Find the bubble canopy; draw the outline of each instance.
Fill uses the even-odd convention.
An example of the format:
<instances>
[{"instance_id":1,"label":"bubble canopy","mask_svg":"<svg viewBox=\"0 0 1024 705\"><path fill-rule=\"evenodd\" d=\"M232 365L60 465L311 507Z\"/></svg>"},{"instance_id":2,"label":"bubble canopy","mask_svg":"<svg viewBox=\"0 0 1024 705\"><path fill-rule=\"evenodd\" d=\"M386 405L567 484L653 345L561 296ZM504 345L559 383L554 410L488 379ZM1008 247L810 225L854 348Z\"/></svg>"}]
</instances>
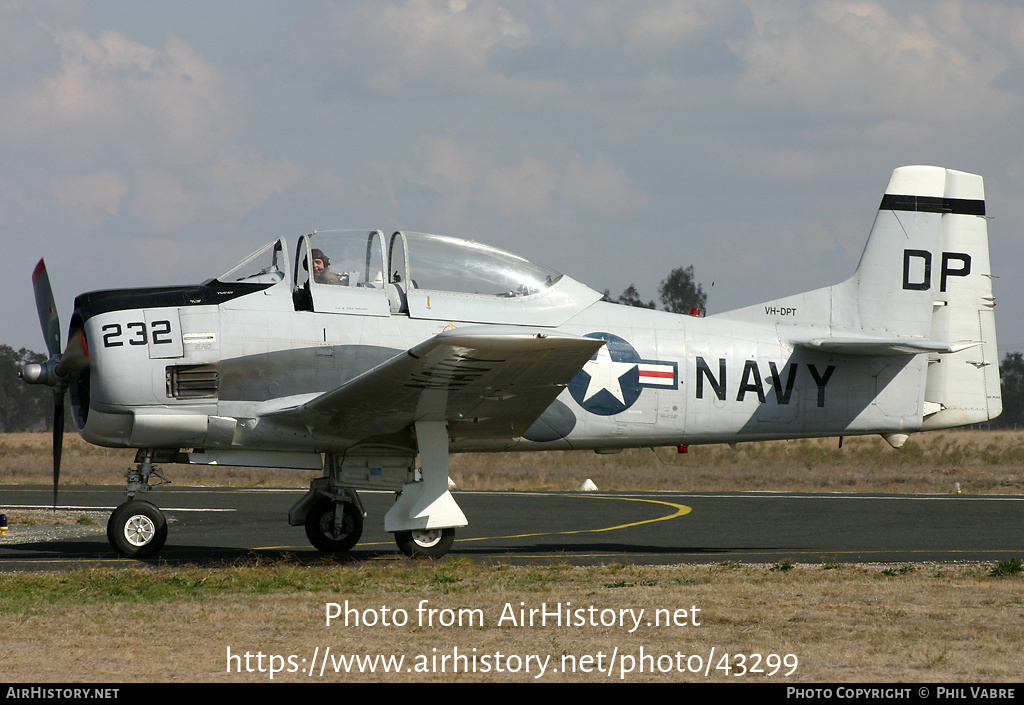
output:
<instances>
[{"instance_id":1,"label":"bubble canopy","mask_svg":"<svg viewBox=\"0 0 1024 705\"><path fill-rule=\"evenodd\" d=\"M503 296L525 296L547 289L561 278L561 274L520 257L486 245L445 236L419 233L403 233L406 252L396 251L400 243L397 239L392 239L391 252L392 265L402 254L407 257L409 279L413 288Z\"/></svg>"},{"instance_id":2,"label":"bubble canopy","mask_svg":"<svg viewBox=\"0 0 1024 705\"><path fill-rule=\"evenodd\" d=\"M213 281L267 287L280 283L287 288L295 310L370 316L406 315L412 318L470 322L549 326L559 325L602 297L595 291L561 273L495 247L443 235L398 231L387 237L381 230L331 230L314 232L300 237L291 267L283 238L265 246Z\"/></svg>"}]
</instances>

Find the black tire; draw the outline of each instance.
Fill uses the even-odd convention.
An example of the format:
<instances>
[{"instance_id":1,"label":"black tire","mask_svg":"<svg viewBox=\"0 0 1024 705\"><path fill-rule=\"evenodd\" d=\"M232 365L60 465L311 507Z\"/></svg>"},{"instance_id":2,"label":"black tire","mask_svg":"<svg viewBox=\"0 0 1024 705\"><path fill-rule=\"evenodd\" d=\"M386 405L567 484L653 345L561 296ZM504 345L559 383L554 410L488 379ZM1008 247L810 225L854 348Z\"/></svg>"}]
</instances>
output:
<instances>
[{"instance_id":1,"label":"black tire","mask_svg":"<svg viewBox=\"0 0 1024 705\"><path fill-rule=\"evenodd\" d=\"M107 533L108 540L113 549L122 557L139 559L151 557L160 551L166 541L167 529L165 517L155 505L141 500L130 500L116 507L108 520Z\"/></svg>"},{"instance_id":2,"label":"black tire","mask_svg":"<svg viewBox=\"0 0 1024 705\"><path fill-rule=\"evenodd\" d=\"M408 558L439 558L445 555L451 548L453 544L455 531L452 527L443 529L403 531L395 532L395 539L399 548Z\"/></svg>"},{"instance_id":3,"label":"black tire","mask_svg":"<svg viewBox=\"0 0 1024 705\"><path fill-rule=\"evenodd\" d=\"M352 501L341 504L344 512L340 529L334 526L336 506L335 502L324 497L315 503L308 513L305 523L305 532L311 544L320 551L327 553L348 552L358 543L363 530L363 516Z\"/></svg>"}]
</instances>

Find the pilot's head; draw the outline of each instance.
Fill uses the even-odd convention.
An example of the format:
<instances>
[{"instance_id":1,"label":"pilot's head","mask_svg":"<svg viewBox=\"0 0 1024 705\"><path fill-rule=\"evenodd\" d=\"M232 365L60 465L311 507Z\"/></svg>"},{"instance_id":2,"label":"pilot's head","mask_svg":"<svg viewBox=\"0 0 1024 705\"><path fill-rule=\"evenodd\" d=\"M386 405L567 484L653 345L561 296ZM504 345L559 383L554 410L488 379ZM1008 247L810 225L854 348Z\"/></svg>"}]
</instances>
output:
<instances>
[{"instance_id":1,"label":"pilot's head","mask_svg":"<svg viewBox=\"0 0 1024 705\"><path fill-rule=\"evenodd\" d=\"M314 275L320 275L330 264L330 259L319 249L312 249L312 259Z\"/></svg>"}]
</instances>

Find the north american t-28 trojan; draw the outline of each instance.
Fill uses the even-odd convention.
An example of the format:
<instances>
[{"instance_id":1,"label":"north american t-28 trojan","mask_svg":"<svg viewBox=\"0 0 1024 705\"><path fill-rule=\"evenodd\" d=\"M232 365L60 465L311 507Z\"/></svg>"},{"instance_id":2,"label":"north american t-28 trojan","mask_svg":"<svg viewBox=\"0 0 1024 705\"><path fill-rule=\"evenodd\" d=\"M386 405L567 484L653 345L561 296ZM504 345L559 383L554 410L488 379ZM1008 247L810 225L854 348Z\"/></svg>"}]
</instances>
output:
<instances>
[{"instance_id":1,"label":"north american t-28 trojan","mask_svg":"<svg viewBox=\"0 0 1024 705\"><path fill-rule=\"evenodd\" d=\"M159 508L137 497L165 478L155 463L296 468L323 471L287 517L322 552L347 552L360 540L365 514L357 491L382 488L398 494L383 523L407 556L445 555L466 518L449 490L449 453L473 451L598 450L880 433L897 448L914 432L978 423L999 415L1001 404L983 180L977 175L936 167L912 166L894 170L855 273L840 284L704 317L629 307L603 301L601 294L563 274L483 244L413 232L319 231L300 237L293 260L283 238L265 245L232 269L200 285L91 292L76 297L65 351L47 274L41 260L33 276L37 305L50 359L23 369L22 379L54 388L54 501L56 505L65 393L80 435L96 445L137 449L136 467L128 472L127 497L108 521L107 538L119 555L142 558L161 550L168 528Z\"/></svg>"}]
</instances>

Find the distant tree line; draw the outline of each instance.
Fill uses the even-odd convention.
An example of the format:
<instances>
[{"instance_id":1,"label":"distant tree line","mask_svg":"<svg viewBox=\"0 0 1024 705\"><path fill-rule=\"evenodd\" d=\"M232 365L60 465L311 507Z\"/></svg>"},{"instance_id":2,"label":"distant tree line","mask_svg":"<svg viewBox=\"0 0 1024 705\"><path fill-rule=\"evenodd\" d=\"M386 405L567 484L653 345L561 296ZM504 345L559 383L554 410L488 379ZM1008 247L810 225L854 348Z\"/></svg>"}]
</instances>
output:
<instances>
[{"instance_id":1,"label":"distant tree line","mask_svg":"<svg viewBox=\"0 0 1024 705\"><path fill-rule=\"evenodd\" d=\"M707 296L700 283L694 279L694 268L691 266L674 268L670 273L659 285L658 291L663 310L676 313L688 313L693 309L699 309L703 312L706 305ZM631 283L618 298L613 298L607 288L603 293L604 301L642 308L653 309L657 308L654 301L644 302L635 286Z\"/></svg>"},{"instance_id":2,"label":"distant tree line","mask_svg":"<svg viewBox=\"0 0 1024 705\"><path fill-rule=\"evenodd\" d=\"M1005 355L999 366L1003 411L1001 415L986 425L992 428L1019 428L1024 426L1024 355L1020 352L1013 352Z\"/></svg>"},{"instance_id":3,"label":"distant tree line","mask_svg":"<svg viewBox=\"0 0 1024 705\"><path fill-rule=\"evenodd\" d=\"M42 385L28 385L19 378L19 371L24 364L46 362L47 356L24 349L16 350L6 345L0 345L0 432L43 431L51 427L53 415L53 395L49 387Z\"/></svg>"}]
</instances>

